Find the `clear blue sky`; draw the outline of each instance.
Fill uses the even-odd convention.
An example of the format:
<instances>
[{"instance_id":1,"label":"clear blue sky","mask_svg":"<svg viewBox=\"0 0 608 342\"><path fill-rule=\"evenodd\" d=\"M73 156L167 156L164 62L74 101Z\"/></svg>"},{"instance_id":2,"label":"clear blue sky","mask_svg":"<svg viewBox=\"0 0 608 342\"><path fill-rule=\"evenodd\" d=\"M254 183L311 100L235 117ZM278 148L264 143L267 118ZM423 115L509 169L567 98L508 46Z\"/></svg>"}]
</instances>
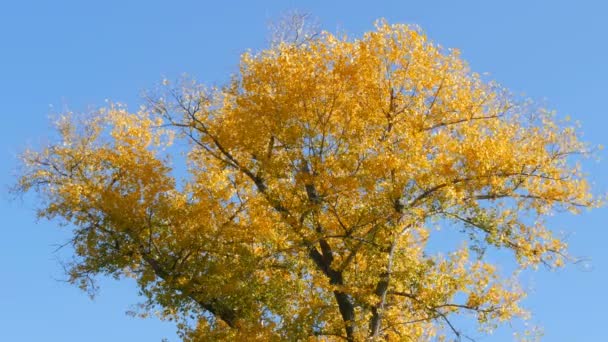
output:
<instances>
[{"instance_id":1,"label":"clear blue sky","mask_svg":"<svg viewBox=\"0 0 608 342\"><path fill-rule=\"evenodd\" d=\"M172 79L185 72L207 83L221 83L237 70L238 55L249 48L260 49L266 44L267 22L286 10L296 8L316 15L325 30L342 30L356 36L371 28L375 19L385 17L391 22L419 24L434 41L446 47L458 47L476 72L490 72L491 77L517 94L522 93L580 121L587 141L608 146L606 100L608 92L608 3L603 1L373 1L234 1L214 2L192 1L21 1L4 1L0 7L0 108L2 120L0 139L0 184L5 190L14 180L17 153L26 145L35 146L43 142L49 128L48 114L65 106L78 110L101 106L106 98L136 107L142 90L153 87L165 76ZM35 202L30 196L13 202L3 189L0 207L2 233L0 241L0 341L159 341L164 337L176 342L173 325L153 319L142 320L126 316L125 311L138 300L133 283L103 280L100 295L92 301L78 289L56 280L63 275L53 250L67 238L67 233L49 222L36 222L34 215ZM532 291L526 305L535 313L532 322L544 326L546 341L605 341L608 273L607 230L608 210L600 209L574 218L557 216L551 221L557 229L568 231L572 255L589 257L592 267L570 266L558 272L541 271L525 277ZM600 192L607 189L608 162L605 152L601 152L602 162L584 163ZM501 331L481 341L511 341L510 332Z\"/></svg>"}]
</instances>

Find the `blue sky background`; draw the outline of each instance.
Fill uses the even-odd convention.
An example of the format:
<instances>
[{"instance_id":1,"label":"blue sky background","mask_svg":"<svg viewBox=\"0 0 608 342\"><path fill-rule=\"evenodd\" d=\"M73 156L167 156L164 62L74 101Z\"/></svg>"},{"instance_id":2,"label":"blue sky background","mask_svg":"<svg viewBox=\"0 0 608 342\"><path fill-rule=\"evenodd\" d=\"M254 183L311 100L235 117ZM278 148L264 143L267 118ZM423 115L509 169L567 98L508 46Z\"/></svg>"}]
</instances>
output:
<instances>
[{"instance_id":1,"label":"blue sky background","mask_svg":"<svg viewBox=\"0 0 608 342\"><path fill-rule=\"evenodd\" d=\"M128 317L125 313L138 300L135 287L128 281L102 280L100 294L92 302L81 290L59 281L63 276L54 249L69 235L53 223L36 221L34 215L35 201L32 197L11 201L5 190L14 182L17 154L26 146L39 146L49 134L49 114L67 107L77 111L103 105L105 99L126 103L133 109L139 105L141 91L154 87L163 77L174 79L184 72L209 84L222 84L237 68L239 55L247 49L262 49L266 43L268 22L287 10L296 8L318 17L322 27L330 31L341 30L355 36L373 28L373 21L383 16L393 23L419 24L433 40L443 46L459 48L475 72L490 72L490 77L518 94L522 93L581 122L586 141L608 146L606 104L608 93L608 3L601 1L373 1L227 1L221 2L185 1L22 1L2 1L0 9L0 184L3 190L0 200L0 263L0 341L159 341L164 337L177 342L173 324ZM589 266L573 265L557 272L542 270L524 277L531 294L526 304L534 313L532 322L544 326L546 341L602 341L605 337L605 309L608 305L606 286L608 280L607 209L600 209L575 217L554 217L551 221L556 229L568 232L572 255L589 258ZM602 162L589 161L584 164L599 192L606 192L608 163L605 152L599 152ZM505 329L481 341L511 341L510 330Z\"/></svg>"}]
</instances>

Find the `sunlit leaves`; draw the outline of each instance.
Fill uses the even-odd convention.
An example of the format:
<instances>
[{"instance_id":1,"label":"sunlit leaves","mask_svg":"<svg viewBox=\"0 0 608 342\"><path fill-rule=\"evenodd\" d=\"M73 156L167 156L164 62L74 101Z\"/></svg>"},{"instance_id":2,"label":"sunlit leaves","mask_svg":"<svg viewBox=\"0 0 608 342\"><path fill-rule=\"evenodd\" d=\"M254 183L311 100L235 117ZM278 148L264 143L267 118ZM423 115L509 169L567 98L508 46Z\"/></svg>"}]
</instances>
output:
<instances>
[{"instance_id":1,"label":"sunlit leaves","mask_svg":"<svg viewBox=\"0 0 608 342\"><path fill-rule=\"evenodd\" d=\"M576 211L598 205L573 158L587 150L577 138L576 130L556 121L554 114L519 103L504 90L472 73L456 51L446 51L430 43L419 29L381 22L361 39L347 39L326 33L300 44L281 43L266 51L243 54L238 74L224 88L208 88L187 80L174 86L163 81L164 92L148 98L148 106L135 114L116 104L86 119L67 116L58 119L59 141L39 152L24 152L25 171L20 183L22 192L34 188L44 196L40 216L59 217L74 226L73 244L76 255L70 271L71 280L86 288L98 273L135 277L145 298L144 310L158 310L161 317L178 320L185 340L279 340L350 339L429 340L462 333L451 321L455 314L472 314L483 331L526 314L518 305L525 292L486 259L486 253L501 249L511 251L519 267L563 264L566 245L546 227L542 217L557 210ZM462 228L462 240L456 249L434 254L427 246L429 238L441 239L442 232L432 227L455 223ZM190 150L174 162L184 161L187 173L175 176L169 156L173 139Z\"/></svg>"}]
</instances>

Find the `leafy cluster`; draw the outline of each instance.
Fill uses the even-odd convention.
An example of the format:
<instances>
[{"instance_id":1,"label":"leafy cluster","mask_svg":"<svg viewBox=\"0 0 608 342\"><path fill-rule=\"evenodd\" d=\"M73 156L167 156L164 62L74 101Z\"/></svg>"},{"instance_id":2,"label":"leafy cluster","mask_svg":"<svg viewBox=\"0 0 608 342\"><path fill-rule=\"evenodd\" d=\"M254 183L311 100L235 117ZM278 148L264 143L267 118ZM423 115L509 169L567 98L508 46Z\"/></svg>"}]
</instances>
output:
<instances>
[{"instance_id":1,"label":"leafy cluster","mask_svg":"<svg viewBox=\"0 0 608 342\"><path fill-rule=\"evenodd\" d=\"M551 112L523 108L498 86L484 82L452 51L446 52L430 43L418 29L381 22L361 39L349 39L326 33L300 44L281 43L257 54L243 54L239 72L226 87L208 89L191 81L171 86L135 114L115 104L84 120L67 114L58 121L60 141L40 151L27 151L23 156L26 167L20 182L20 191L37 190L44 198L39 214L47 218L59 217L72 225L75 256L69 272L72 281L88 289L95 274L134 277L147 301L144 307L179 321L184 340L430 340L448 333L461 334L450 317L462 313L474 314L482 330L526 314L517 304L525 294L512 279L502 278L495 266L471 251L490 248L510 250L521 267L562 264L566 244L547 229L542 218L556 210L573 210L597 205L578 167L572 166L570 157L586 151L573 129L556 123ZM437 255L425 247L430 235L443 233L432 228L433 222L453 222L462 226L462 247ZM186 156L168 159L173 140L188 142ZM177 181L173 168L178 161L186 162L187 176Z\"/></svg>"}]
</instances>

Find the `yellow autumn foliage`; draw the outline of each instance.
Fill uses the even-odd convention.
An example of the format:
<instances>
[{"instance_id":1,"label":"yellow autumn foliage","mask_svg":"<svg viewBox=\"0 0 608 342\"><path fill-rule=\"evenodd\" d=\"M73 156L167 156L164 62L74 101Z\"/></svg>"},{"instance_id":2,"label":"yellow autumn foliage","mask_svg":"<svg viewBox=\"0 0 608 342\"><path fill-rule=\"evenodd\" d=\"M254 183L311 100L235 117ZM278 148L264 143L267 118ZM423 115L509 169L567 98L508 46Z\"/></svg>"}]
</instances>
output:
<instances>
[{"instance_id":1,"label":"yellow autumn foliage","mask_svg":"<svg viewBox=\"0 0 608 342\"><path fill-rule=\"evenodd\" d=\"M502 274L478 250L510 250L520 267L563 264L566 244L546 227L542 217L557 210L577 210L598 205L573 158L586 150L573 129L557 122L552 112L524 105L495 84L482 81L454 51L441 50L416 29L382 22L358 40L325 33L302 44L280 44L265 51L243 54L239 71L225 88L206 88L192 81L170 86L136 114L116 104L86 118L67 114L58 120L59 141L41 150L23 153L25 168L19 184L21 191L36 190L43 196L39 215L48 218L60 217L73 226L74 259L69 272L73 282L88 290L94 274L135 277L146 300L143 310L158 311L162 317L178 320L184 340L200 341L349 340L428 341L460 333L450 318L460 314L472 314L483 331L526 314L518 304L525 294L513 279ZM435 254L426 247L429 239L440 241L444 230L433 229L437 225L458 224L464 233L458 249Z\"/></svg>"}]
</instances>

